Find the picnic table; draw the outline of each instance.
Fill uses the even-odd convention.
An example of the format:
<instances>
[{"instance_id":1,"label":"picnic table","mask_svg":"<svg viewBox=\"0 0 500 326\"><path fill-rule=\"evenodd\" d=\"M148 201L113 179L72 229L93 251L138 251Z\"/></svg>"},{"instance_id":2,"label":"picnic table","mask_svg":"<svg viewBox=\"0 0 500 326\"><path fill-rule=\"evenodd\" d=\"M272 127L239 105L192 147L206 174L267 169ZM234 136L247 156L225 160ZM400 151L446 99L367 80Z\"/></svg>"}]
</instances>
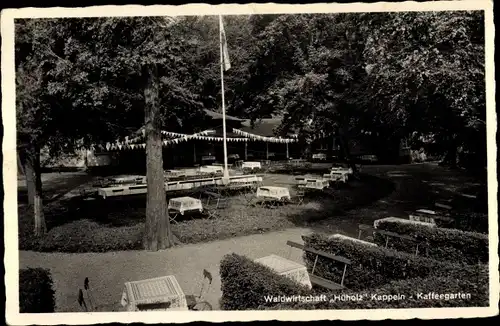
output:
<instances>
[{"instance_id":1,"label":"picnic table","mask_svg":"<svg viewBox=\"0 0 500 326\"><path fill-rule=\"evenodd\" d=\"M306 266L300 264L291 260L273 254L268 256L260 258L255 260L255 262L266 266L277 272L277 273L295 281L309 288L312 288L312 286Z\"/></svg>"},{"instance_id":2,"label":"picnic table","mask_svg":"<svg viewBox=\"0 0 500 326\"><path fill-rule=\"evenodd\" d=\"M174 215L170 217L171 222L177 223L176 219L179 214L184 215L186 211L196 211L203 212L203 208L202 203L200 199L193 198L186 196L184 197L170 198L168 205L168 210L174 211Z\"/></svg>"},{"instance_id":3,"label":"picnic table","mask_svg":"<svg viewBox=\"0 0 500 326\"><path fill-rule=\"evenodd\" d=\"M251 162L247 161L242 163L242 168L255 169L260 169L262 167L261 162Z\"/></svg>"},{"instance_id":4,"label":"picnic table","mask_svg":"<svg viewBox=\"0 0 500 326\"><path fill-rule=\"evenodd\" d=\"M177 281L174 275L160 277L138 281L126 282L125 284L125 288L122 294L121 301L121 305L126 308L127 311L184 311L188 309L185 295Z\"/></svg>"}]
</instances>

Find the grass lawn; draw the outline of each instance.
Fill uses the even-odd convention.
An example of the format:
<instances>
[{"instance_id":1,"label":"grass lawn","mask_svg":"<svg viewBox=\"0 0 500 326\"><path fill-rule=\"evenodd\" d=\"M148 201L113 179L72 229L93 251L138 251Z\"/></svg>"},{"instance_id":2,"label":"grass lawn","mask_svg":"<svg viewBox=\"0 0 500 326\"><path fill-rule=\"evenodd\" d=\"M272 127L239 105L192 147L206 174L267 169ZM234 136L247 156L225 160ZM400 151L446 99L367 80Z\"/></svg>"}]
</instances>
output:
<instances>
[{"instance_id":1,"label":"grass lawn","mask_svg":"<svg viewBox=\"0 0 500 326\"><path fill-rule=\"evenodd\" d=\"M230 200L231 206L221 211L218 219L187 218L172 226L172 230L181 243L196 243L258 233L262 233L294 227L309 227L318 232L332 233L336 232L356 236L358 223L371 224L375 219L390 216L406 216L410 211L433 203L437 196L434 190L447 183L442 180L443 174L441 170L423 165L407 165L405 166L366 166L360 180L353 180L346 185L334 190L333 195L309 196L302 206L288 205L273 209L249 206L243 196L232 196ZM42 239L33 239L33 218L24 205L19 206L19 250L75 252L99 252L125 250L141 250L144 225L145 196L110 199L103 201L61 200L46 208L46 216L48 232ZM264 179L264 185L280 185L293 182L294 176L283 174L267 174ZM462 179L453 179L447 180L456 187L457 182L464 184ZM324 173L320 170L311 171L311 175Z\"/></svg>"}]
</instances>

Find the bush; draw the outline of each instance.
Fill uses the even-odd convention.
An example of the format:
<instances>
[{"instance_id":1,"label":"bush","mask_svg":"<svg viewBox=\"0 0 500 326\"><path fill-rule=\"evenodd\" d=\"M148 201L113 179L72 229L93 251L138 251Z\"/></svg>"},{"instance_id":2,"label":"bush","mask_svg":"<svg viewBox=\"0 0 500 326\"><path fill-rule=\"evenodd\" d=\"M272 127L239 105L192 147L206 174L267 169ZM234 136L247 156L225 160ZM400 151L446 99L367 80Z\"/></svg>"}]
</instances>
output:
<instances>
[{"instance_id":1,"label":"bush","mask_svg":"<svg viewBox=\"0 0 500 326\"><path fill-rule=\"evenodd\" d=\"M29 268L27 269L21 269L19 272L19 295L20 313L51 313L55 311L55 293L52 287L53 283L49 270L38 268L33 269Z\"/></svg>"},{"instance_id":2,"label":"bush","mask_svg":"<svg viewBox=\"0 0 500 326\"><path fill-rule=\"evenodd\" d=\"M383 218L385 219L376 220L374 224L376 228L414 237L419 241L424 241L428 244L420 252L428 257L442 261L449 261L469 264L488 263L489 259L488 241L488 237L483 234L436 227L420 223L409 223L404 220L393 218ZM399 239L392 237L389 240L389 246L397 250L409 253L415 253L416 243L408 240ZM385 236L376 233L374 237L375 242L380 245L385 245Z\"/></svg>"},{"instance_id":3,"label":"bush","mask_svg":"<svg viewBox=\"0 0 500 326\"><path fill-rule=\"evenodd\" d=\"M248 310L262 308L267 306L271 306L277 304L272 302L266 302L265 295L273 296L286 295L286 296L301 295L308 295L311 291L303 286L283 276L277 274L269 268L237 254L225 255L220 264L220 270L222 297L221 300L221 309L226 310Z\"/></svg>"},{"instance_id":4,"label":"bush","mask_svg":"<svg viewBox=\"0 0 500 326\"><path fill-rule=\"evenodd\" d=\"M470 266L464 270L456 269L452 271L446 269L447 277L439 272L433 272L426 277L417 277L409 279L393 281L376 287L357 291L351 289L342 291L326 291L322 289L318 291L312 291L284 277L277 274L268 268L236 254L232 254L224 257L221 263L222 298L219 305L225 310L237 310L260 309L270 310L279 309L370 309L452 307L476 307L488 305L488 267L484 265ZM444 294L462 293L471 296L464 299L459 297L451 300L441 299L425 299L429 293ZM265 294L275 297L286 297L292 301L282 303L266 302L264 298ZM311 303L306 303L294 300L293 296L314 296L321 299ZM362 301L340 300L348 296L362 299ZM380 300L391 295L399 300ZM373 300L372 295L377 295Z\"/></svg>"},{"instance_id":5,"label":"bush","mask_svg":"<svg viewBox=\"0 0 500 326\"><path fill-rule=\"evenodd\" d=\"M487 214L472 212L463 212L461 213L454 214L452 223L447 223L439 221L436 222L439 227L442 227L458 229L463 231L476 232L486 234L488 233L488 227L489 223Z\"/></svg>"},{"instance_id":6,"label":"bush","mask_svg":"<svg viewBox=\"0 0 500 326\"><path fill-rule=\"evenodd\" d=\"M303 236L305 245L312 248L348 258L353 262L347 269L344 284L348 288L355 291L378 287L391 281L420 277L426 277L430 275L441 276L455 275L458 279L463 277L477 266L463 266L456 264L441 262L435 260L381 247L366 245L359 242L341 238L328 238L323 235L314 234L309 236ZM340 284L344 265L325 258L319 258L316 267L315 274ZM305 253L304 258L307 266L311 269L315 258L315 254Z\"/></svg>"}]
</instances>

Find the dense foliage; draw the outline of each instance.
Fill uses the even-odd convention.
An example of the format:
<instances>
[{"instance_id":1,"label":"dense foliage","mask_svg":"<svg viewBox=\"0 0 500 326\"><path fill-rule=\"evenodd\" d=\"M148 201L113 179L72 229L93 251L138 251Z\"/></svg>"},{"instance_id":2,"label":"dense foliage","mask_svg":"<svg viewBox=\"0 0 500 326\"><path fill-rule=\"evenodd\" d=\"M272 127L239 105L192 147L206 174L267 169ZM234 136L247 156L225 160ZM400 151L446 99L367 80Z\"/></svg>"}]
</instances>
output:
<instances>
[{"instance_id":1,"label":"dense foliage","mask_svg":"<svg viewBox=\"0 0 500 326\"><path fill-rule=\"evenodd\" d=\"M462 156L483 157L486 149L485 133L484 28L482 12L430 12L229 16L224 18L232 67L225 75L226 96L229 112L235 115L257 119L274 114L283 115L283 124L277 132L296 130L306 139L319 132L326 134L336 132L346 135L348 139L361 139L366 143L387 152L402 138L409 139L415 148L425 147L427 151L445 155L450 160L460 152ZM220 110L220 94L218 18L214 16L180 17L172 27L168 25L169 19L153 17L125 18L21 20L17 22L16 41L16 59L18 70L18 93L20 133L43 138L59 150L68 144L58 144L63 140L85 138L87 142L109 140L139 126L142 119L141 66L148 62L160 63L162 106L169 129L186 128L200 104L209 109Z\"/></svg>"},{"instance_id":2,"label":"dense foliage","mask_svg":"<svg viewBox=\"0 0 500 326\"><path fill-rule=\"evenodd\" d=\"M440 276L461 278L465 275L477 273L479 266L471 265L464 267L456 262L444 263L436 260L378 246L373 246L348 239L334 238L328 238L322 235L314 234L310 236L303 236L305 245L314 249L345 257L351 260L352 264L347 268L346 277L344 281L345 286L353 290L360 290L370 287L378 287L390 281L401 280L411 278L433 276ZM318 259L316 266L317 274L327 279L340 283L344 265L327 259ZM306 265L311 269L315 260L315 255L308 253L304 256Z\"/></svg>"},{"instance_id":3,"label":"dense foliage","mask_svg":"<svg viewBox=\"0 0 500 326\"><path fill-rule=\"evenodd\" d=\"M37 268L29 268L19 270L19 295L20 313L51 313L55 311L55 301L52 278L49 270Z\"/></svg>"},{"instance_id":4,"label":"dense foliage","mask_svg":"<svg viewBox=\"0 0 500 326\"><path fill-rule=\"evenodd\" d=\"M410 277L398 280L387 281L383 284L374 287L370 284L366 284L358 290L348 289L341 291L332 291L321 288L314 288L310 290L284 277L273 272L268 268L243 256L232 254L225 256L221 262L221 273L222 292L221 307L225 310L245 310L254 309L276 310L331 309L374 309L452 307L483 307L488 305L488 270L486 266L478 266L470 270L446 275L435 273L420 277ZM315 297L321 300L308 302L293 301L295 296ZM432 268L448 266L432 260L426 260L432 263ZM437 298L428 298L432 293L445 295L449 297ZM461 297L455 298L451 296L459 293L465 295L470 294L470 297ZM283 302L271 302L270 298L282 299ZM370 274L371 270L366 270L365 274Z\"/></svg>"},{"instance_id":5,"label":"dense foliage","mask_svg":"<svg viewBox=\"0 0 500 326\"><path fill-rule=\"evenodd\" d=\"M394 232L398 234L411 236L421 243L420 254L441 261L445 261L462 262L467 264L488 263L489 257L488 236L484 234L471 232L466 232L455 229L440 228L416 223L414 224L401 222L395 219L389 218L375 221L375 225L379 229ZM390 248L409 253L415 253L416 242L394 238L389 241ZM383 246L386 240L384 236L376 233L374 237L375 242Z\"/></svg>"}]
</instances>

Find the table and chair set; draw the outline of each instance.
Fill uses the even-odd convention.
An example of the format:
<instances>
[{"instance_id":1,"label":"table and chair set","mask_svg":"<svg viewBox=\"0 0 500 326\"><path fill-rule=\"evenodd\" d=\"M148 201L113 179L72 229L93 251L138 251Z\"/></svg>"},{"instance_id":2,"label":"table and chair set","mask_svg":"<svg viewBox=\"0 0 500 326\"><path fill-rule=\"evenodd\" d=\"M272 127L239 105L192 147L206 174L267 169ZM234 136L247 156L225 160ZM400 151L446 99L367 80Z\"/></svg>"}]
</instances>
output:
<instances>
[{"instance_id":1,"label":"table and chair set","mask_svg":"<svg viewBox=\"0 0 500 326\"><path fill-rule=\"evenodd\" d=\"M120 301L110 305L100 305L93 297L88 278L85 278L84 285L85 292L88 294L84 297L82 289L79 289L78 302L81 308L85 311L124 311L128 312L139 311L186 311L191 310L195 311L212 310L213 308L212 304L205 299L205 295L209 292L212 284L213 278L211 273L203 268L203 276L199 293L189 294L185 293L174 275L169 275L146 279L125 282Z\"/></svg>"}]
</instances>

